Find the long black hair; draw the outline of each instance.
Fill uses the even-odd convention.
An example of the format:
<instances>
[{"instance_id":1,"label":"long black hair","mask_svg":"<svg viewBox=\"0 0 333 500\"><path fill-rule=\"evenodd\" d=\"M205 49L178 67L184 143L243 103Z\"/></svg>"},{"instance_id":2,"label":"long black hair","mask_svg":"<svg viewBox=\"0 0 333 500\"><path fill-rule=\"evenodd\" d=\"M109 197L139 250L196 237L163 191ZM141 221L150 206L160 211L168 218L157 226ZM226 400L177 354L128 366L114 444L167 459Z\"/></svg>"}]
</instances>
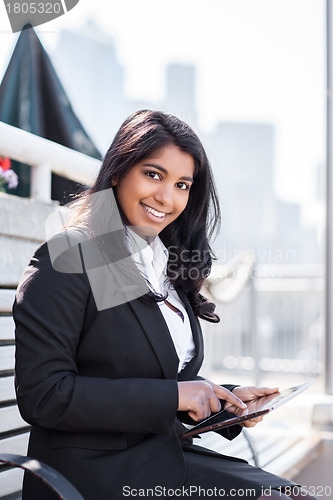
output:
<instances>
[{"instance_id":1,"label":"long black hair","mask_svg":"<svg viewBox=\"0 0 333 500\"><path fill-rule=\"evenodd\" d=\"M87 201L89 195L111 188L113 179L121 181L135 164L154 155L157 151L170 144L177 146L180 150L191 155L194 160L194 181L190 191L188 203L181 215L161 232L159 236L169 251L168 276L174 287L183 291L187 296L196 315L213 322L219 321L218 316L214 313L215 305L207 301L200 293L203 284L210 272L214 257L209 241L220 225L220 210L211 168L204 148L199 138L190 126L175 116L158 111L140 110L128 117L121 126L105 156L99 173L92 187L83 194L76 205L76 214L72 220L74 224L86 223L89 218L90 205ZM116 189L113 190L116 198Z\"/></svg>"}]
</instances>

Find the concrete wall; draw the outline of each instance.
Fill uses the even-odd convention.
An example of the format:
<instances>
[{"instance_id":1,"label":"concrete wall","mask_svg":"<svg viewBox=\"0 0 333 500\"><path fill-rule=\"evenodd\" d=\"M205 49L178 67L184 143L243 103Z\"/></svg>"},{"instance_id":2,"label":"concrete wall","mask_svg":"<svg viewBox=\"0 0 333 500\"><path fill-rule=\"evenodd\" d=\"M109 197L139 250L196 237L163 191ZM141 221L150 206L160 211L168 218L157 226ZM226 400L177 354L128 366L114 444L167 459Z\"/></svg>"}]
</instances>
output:
<instances>
[{"instance_id":1,"label":"concrete wall","mask_svg":"<svg viewBox=\"0 0 333 500\"><path fill-rule=\"evenodd\" d=\"M49 214L54 211L57 205L38 202L32 199L24 198L6 194L0 192L0 287L16 287L23 271L27 265L31 256L40 243L45 240L45 232L44 227L45 221Z\"/></svg>"}]
</instances>

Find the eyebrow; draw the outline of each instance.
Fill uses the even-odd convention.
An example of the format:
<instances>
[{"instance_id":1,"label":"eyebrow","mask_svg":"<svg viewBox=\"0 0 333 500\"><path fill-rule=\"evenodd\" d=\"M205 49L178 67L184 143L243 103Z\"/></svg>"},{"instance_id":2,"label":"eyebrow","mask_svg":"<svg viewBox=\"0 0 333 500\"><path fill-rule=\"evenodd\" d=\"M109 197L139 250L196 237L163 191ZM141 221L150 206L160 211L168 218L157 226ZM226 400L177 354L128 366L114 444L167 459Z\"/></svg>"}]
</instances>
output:
<instances>
[{"instance_id":1,"label":"eyebrow","mask_svg":"<svg viewBox=\"0 0 333 500\"><path fill-rule=\"evenodd\" d=\"M146 163L142 166L148 166L153 167L162 172L165 174L168 174L168 170L163 167L157 164L153 163ZM181 179L179 180L185 180L189 181L193 183L194 182L192 177L184 176L183 176L179 178Z\"/></svg>"}]
</instances>

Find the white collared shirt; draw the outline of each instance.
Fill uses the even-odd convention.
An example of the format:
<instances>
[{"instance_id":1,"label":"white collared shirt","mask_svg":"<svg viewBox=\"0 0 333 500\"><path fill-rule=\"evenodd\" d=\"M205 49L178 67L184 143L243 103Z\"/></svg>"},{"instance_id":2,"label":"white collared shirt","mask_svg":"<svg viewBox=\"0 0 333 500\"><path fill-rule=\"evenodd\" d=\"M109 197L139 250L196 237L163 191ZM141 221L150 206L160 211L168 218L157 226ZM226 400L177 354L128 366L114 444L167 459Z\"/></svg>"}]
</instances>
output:
<instances>
[{"instance_id":1,"label":"white collared shirt","mask_svg":"<svg viewBox=\"0 0 333 500\"><path fill-rule=\"evenodd\" d=\"M195 354L195 347L189 318L185 308L176 291L172 286L166 274L168 258L168 250L157 235L148 246L147 244L140 252L131 252L135 249L129 240L129 248L133 259L139 270L148 281L153 291L163 296L167 293L168 295L166 300L180 312L179 314L168 307L164 301L157 302L169 330L171 336L179 359L178 372L182 370ZM131 235L135 240L140 237L131 231ZM144 247L141 243L140 248Z\"/></svg>"}]
</instances>

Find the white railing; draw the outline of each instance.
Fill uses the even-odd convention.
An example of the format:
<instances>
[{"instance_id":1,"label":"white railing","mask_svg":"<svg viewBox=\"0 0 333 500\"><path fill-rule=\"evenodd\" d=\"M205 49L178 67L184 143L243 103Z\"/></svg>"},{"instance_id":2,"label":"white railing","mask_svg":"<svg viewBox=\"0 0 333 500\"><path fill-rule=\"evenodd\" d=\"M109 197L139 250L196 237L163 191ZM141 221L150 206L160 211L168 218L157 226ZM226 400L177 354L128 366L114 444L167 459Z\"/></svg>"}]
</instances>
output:
<instances>
[{"instance_id":1,"label":"white railing","mask_svg":"<svg viewBox=\"0 0 333 500\"><path fill-rule=\"evenodd\" d=\"M31 181L31 191L30 196L38 201L51 202L51 174L54 173L82 184L86 185L90 185L93 181L100 167L101 161L51 141L35 135L2 122L0 122L0 155L32 166Z\"/></svg>"}]
</instances>

